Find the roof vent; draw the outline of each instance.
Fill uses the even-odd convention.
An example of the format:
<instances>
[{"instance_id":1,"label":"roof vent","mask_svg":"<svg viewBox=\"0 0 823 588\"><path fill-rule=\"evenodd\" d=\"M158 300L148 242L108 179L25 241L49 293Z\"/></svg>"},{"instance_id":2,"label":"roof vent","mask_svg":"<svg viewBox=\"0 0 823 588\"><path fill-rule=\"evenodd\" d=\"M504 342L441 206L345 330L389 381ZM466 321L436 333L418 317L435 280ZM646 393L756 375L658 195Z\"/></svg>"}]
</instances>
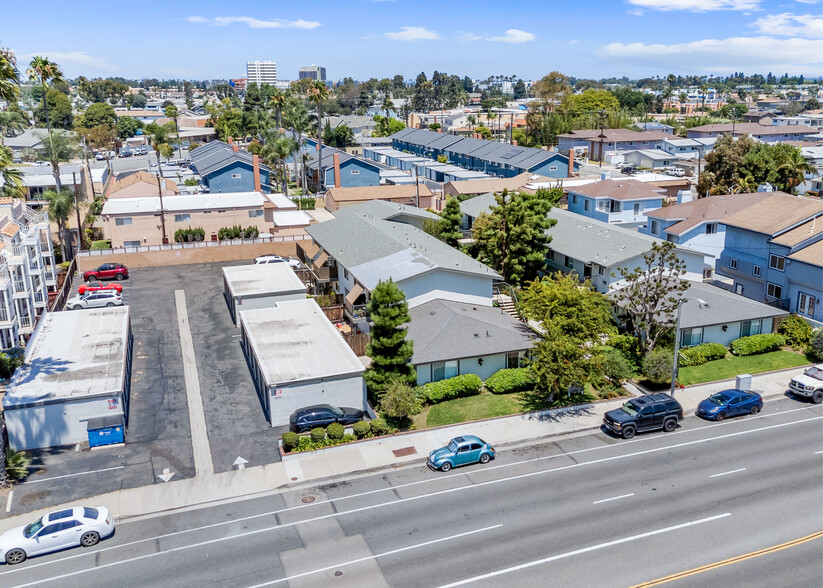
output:
<instances>
[{"instance_id":1,"label":"roof vent","mask_svg":"<svg viewBox=\"0 0 823 588\"><path fill-rule=\"evenodd\" d=\"M479 333L474 333L474 337L477 338L479 338Z\"/></svg>"}]
</instances>

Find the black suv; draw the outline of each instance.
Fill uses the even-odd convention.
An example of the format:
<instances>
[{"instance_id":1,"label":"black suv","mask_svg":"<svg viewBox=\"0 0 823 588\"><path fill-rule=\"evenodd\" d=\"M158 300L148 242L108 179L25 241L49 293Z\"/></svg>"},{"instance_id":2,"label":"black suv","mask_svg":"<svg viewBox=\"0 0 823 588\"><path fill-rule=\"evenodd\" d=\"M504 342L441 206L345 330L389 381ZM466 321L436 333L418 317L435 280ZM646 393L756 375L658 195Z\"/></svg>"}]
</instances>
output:
<instances>
[{"instance_id":1,"label":"black suv","mask_svg":"<svg viewBox=\"0 0 823 588\"><path fill-rule=\"evenodd\" d=\"M361 420L367 413L359 409L347 407L336 407L325 404L303 408L291 414L289 421L291 430L298 433L309 430L316 427L324 427L336 422L345 425L351 425Z\"/></svg>"},{"instance_id":2,"label":"black suv","mask_svg":"<svg viewBox=\"0 0 823 588\"><path fill-rule=\"evenodd\" d=\"M603 425L610 431L627 439L632 438L636 432L641 432L662 429L669 433L677 428L677 423L683 419L683 410L679 402L669 395L660 393L634 398L625 403L621 408L609 411L604 416Z\"/></svg>"}]
</instances>

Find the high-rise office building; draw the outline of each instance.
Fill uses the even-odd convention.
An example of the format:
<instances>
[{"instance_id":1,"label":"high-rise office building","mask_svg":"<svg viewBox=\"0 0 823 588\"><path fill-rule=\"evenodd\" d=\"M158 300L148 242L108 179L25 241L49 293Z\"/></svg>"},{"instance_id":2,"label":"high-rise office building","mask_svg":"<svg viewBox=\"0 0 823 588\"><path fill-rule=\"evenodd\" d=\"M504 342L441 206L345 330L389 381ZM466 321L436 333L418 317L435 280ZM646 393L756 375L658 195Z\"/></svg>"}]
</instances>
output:
<instances>
[{"instance_id":1,"label":"high-rise office building","mask_svg":"<svg viewBox=\"0 0 823 588\"><path fill-rule=\"evenodd\" d=\"M301 67L299 71L299 79L306 79L319 80L325 82L326 80L326 68L314 65L306 67Z\"/></svg>"},{"instance_id":2,"label":"high-rise office building","mask_svg":"<svg viewBox=\"0 0 823 588\"><path fill-rule=\"evenodd\" d=\"M276 62L272 61L262 61L256 60L246 62L247 84L255 83L259 86L264 83L274 85L277 81L277 75Z\"/></svg>"}]
</instances>

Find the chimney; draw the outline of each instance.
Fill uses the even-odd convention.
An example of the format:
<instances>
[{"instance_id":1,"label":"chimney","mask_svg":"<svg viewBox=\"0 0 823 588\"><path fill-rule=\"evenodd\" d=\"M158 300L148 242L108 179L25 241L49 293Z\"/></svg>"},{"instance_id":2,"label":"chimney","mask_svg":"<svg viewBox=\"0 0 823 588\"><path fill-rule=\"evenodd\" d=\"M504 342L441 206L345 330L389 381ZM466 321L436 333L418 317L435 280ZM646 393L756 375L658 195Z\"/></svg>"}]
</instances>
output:
<instances>
[{"instance_id":1,"label":"chimney","mask_svg":"<svg viewBox=\"0 0 823 588\"><path fill-rule=\"evenodd\" d=\"M569 148L568 165L568 177L571 178L573 177L574 167L574 159L575 155L574 148Z\"/></svg>"},{"instance_id":2,"label":"chimney","mask_svg":"<svg viewBox=\"0 0 823 588\"><path fill-rule=\"evenodd\" d=\"M231 145L233 144L233 139L230 135L228 138L228 144Z\"/></svg>"},{"instance_id":3,"label":"chimney","mask_svg":"<svg viewBox=\"0 0 823 588\"><path fill-rule=\"evenodd\" d=\"M239 152L239 147L240 147L238 143L234 143L233 145L232 143L233 151L235 152Z\"/></svg>"},{"instance_id":4,"label":"chimney","mask_svg":"<svg viewBox=\"0 0 823 588\"><path fill-rule=\"evenodd\" d=\"M260 170L260 163L258 155L253 155L253 163L254 185L254 191L262 191L261 183Z\"/></svg>"},{"instance_id":5,"label":"chimney","mask_svg":"<svg viewBox=\"0 0 823 588\"><path fill-rule=\"evenodd\" d=\"M340 162L338 153L334 153L333 157L334 175L334 184L335 188L341 188Z\"/></svg>"}]
</instances>

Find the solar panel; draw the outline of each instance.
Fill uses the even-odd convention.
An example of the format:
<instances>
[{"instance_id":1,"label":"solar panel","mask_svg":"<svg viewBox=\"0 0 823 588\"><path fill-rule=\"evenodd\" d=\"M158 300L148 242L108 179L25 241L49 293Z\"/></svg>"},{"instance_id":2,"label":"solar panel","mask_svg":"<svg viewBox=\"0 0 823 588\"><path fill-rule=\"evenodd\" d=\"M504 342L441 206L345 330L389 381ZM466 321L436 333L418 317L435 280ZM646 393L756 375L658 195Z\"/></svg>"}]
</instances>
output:
<instances>
[{"instance_id":1,"label":"solar panel","mask_svg":"<svg viewBox=\"0 0 823 588\"><path fill-rule=\"evenodd\" d=\"M500 156L501 158L506 159L510 159L521 152L520 151L519 149L511 149L505 153Z\"/></svg>"}]
</instances>

